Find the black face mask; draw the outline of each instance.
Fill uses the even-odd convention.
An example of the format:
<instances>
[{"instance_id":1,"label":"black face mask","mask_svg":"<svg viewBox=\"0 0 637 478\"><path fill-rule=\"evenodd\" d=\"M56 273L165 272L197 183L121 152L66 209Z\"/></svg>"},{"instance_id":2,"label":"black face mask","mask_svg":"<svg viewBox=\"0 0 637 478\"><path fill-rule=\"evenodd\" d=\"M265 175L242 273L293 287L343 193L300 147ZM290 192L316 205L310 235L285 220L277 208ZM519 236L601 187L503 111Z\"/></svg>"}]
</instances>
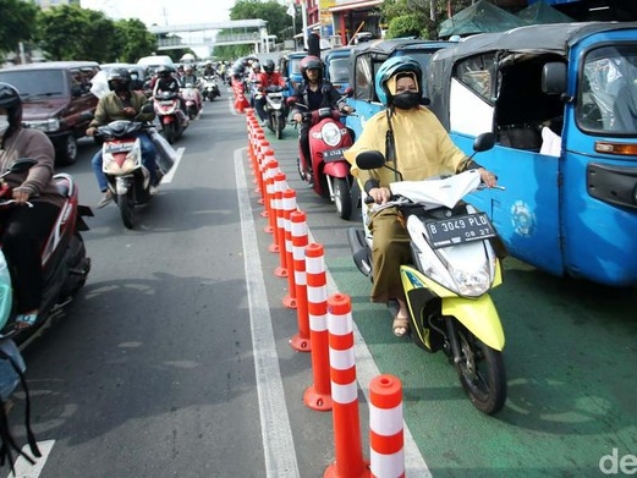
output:
<instances>
[{"instance_id":1,"label":"black face mask","mask_svg":"<svg viewBox=\"0 0 637 478\"><path fill-rule=\"evenodd\" d=\"M420 93L416 92L405 92L393 96L393 102L394 106L400 109L412 109L420 104L421 97Z\"/></svg>"}]
</instances>

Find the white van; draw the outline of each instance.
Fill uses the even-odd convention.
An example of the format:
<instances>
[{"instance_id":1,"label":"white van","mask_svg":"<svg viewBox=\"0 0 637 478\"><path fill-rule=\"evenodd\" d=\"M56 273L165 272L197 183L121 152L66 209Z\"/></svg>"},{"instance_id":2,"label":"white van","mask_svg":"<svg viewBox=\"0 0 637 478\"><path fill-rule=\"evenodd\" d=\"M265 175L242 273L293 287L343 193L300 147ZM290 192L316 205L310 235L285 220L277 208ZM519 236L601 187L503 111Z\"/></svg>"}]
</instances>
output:
<instances>
[{"instance_id":1,"label":"white van","mask_svg":"<svg viewBox=\"0 0 637 478\"><path fill-rule=\"evenodd\" d=\"M165 55L154 55L140 58L137 62L137 64L148 68L149 74L153 74L156 68L161 65L167 65L176 68L172 60L169 56Z\"/></svg>"}]
</instances>

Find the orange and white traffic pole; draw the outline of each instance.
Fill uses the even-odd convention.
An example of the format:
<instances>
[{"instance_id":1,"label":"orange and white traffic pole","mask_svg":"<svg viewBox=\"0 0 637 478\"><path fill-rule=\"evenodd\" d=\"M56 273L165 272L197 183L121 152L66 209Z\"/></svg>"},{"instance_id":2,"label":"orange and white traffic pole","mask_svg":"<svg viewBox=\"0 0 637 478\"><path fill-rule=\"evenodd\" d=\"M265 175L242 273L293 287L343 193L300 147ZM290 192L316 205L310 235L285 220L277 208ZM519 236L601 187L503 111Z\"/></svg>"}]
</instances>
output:
<instances>
[{"instance_id":1,"label":"orange and white traffic pole","mask_svg":"<svg viewBox=\"0 0 637 478\"><path fill-rule=\"evenodd\" d=\"M290 217L292 212L297 209L296 197L296 193L294 189L288 187L284 190L282 199L283 205L284 238L285 246L285 254L288 284L288 293L283 300L283 305L288 308L297 309L296 290L293 257L292 233L291 226L291 221Z\"/></svg>"},{"instance_id":2,"label":"orange and white traffic pole","mask_svg":"<svg viewBox=\"0 0 637 478\"><path fill-rule=\"evenodd\" d=\"M359 417L358 394L354 348L353 322L351 312L351 300L348 295L340 293L334 293L328 299L329 362L330 366L331 392L333 405L333 418L335 453L335 461L325 470L324 478L366 478L370 476L369 466L363 459L361 434Z\"/></svg>"},{"instance_id":3,"label":"orange and white traffic pole","mask_svg":"<svg viewBox=\"0 0 637 478\"><path fill-rule=\"evenodd\" d=\"M300 352L311 352L311 345L308 312L307 279L305 261L305 248L308 244L308 234L306 220L306 215L302 211L296 210L290 214L290 218L292 237L292 259L296 293L297 315L298 333L291 338L290 344L293 349Z\"/></svg>"},{"instance_id":4,"label":"orange and white traffic pole","mask_svg":"<svg viewBox=\"0 0 637 478\"><path fill-rule=\"evenodd\" d=\"M321 244L313 243L305 246L305 260L307 287L308 316L309 320L312 356L311 354L313 378L313 384L305 390L303 401L305 405L316 411L328 411L332 409L331 385L330 381L329 340L327 324L327 285L324 258L324 249Z\"/></svg>"},{"instance_id":5,"label":"orange and white traffic pole","mask_svg":"<svg viewBox=\"0 0 637 478\"><path fill-rule=\"evenodd\" d=\"M402 384L398 378L389 374L384 374L373 378L369 385L370 397L370 461L370 467L373 478L405 478L405 467L402 400L403 395Z\"/></svg>"}]
</instances>

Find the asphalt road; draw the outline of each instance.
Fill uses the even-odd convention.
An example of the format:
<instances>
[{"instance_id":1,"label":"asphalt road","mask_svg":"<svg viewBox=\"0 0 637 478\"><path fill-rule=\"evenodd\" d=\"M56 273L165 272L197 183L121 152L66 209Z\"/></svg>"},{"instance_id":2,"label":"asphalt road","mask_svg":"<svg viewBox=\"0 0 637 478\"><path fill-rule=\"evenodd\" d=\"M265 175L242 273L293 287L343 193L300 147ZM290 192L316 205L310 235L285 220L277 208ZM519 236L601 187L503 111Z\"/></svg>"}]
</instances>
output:
<instances>
[{"instance_id":1,"label":"asphalt road","mask_svg":"<svg viewBox=\"0 0 637 478\"><path fill-rule=\"evenodd\" d=\"M272 238L266 232L246 159L246 118L233 114L226 95L209 105L175 147L185 148L175 173L138 217L138 228L126 231L114 206L97 210L84 237L93 265L87 284L66 315L25 350L36 435L47 454L35 468L24 467L22 476L50 478L97 477L235 477L248 478L321 477L335 455L331 414L308 409L302 402L303 391L312 383L310 355L293 351L287 342L297 331L296 312L282 305L288 282L273 275L280 259L267 250ZM369 284L354 268L344 232L357 222L339 220L333 206L309 190L296 173L296 132L289 126L281 142L267 135L301 209L306 213L313 240L324 245L332 292L339 291L351 295L357 335L356 354L363 456L369 458L366 392L370 379L380 372L394 374L403 381L408 477L537 477L604 476L599 461L616 449L617 462L637 454L637 410L635 290L611 290L548 276L510 258L505 261L504 285L492 292L508 337L505 355L509 384L509 401L498 417L484 417L467 401L453 369L441 354L430 356L405 340L391 336L389 311L368 301ZM81 202L94 206L100 198L90 166L94 145L83 141L80 161L66 170L79 182ZM19 393L9 418L20 440L24 439L21 423L22 397Z\"/></svg>"}]
</instances>

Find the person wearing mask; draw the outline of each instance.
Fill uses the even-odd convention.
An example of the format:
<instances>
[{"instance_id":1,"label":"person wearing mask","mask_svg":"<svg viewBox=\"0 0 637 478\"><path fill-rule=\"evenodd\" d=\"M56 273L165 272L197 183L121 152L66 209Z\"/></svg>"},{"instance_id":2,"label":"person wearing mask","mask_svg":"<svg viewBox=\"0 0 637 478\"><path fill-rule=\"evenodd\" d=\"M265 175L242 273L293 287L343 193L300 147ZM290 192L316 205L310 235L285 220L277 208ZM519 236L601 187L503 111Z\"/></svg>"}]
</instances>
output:
<instances>
[{"instance_id":1,"label":"person wearing mask","mask_svg":"<svg viewBox=\"0 0 637 478\"><path fill-rule=\"evenodd\" d=\"M367 121L360 136L353 146L345 152L345 157L352 165L351 173L358 178L366 193L378 204L386 203L391 195L389 184L397 180L397 174L386 168L371 170L360 170L356 165L356 156L367 149L383 152L390 166L402 173L402 179L406 181L417 181L441 174L451 174L470 169L478 169L482 180L488 188L497 185L495 176L471 160L455 145L442 125L433 113L421 105L422 95L422 70L418 62L410 56L400 56L385 61L379 69L375 78L376 93L386 109L378 113ZM410 263L412 259L408 234L401 222L396 208L387 208L376 214L368 225L373 235L373 282L371 296L373 302L386 303L391 300L397 300L400 309L394 318L392 328L395 336L404 337L409 331L408 311L401 283L399 268L401 264Z\"/></svg>"},{"instance_id":2,"label":"person wearing mask","mask_svg":"<svg viewBox=\"0 0 637 478\"><path fill-rule=\"evenodd\" d=\"M188 84L190 84L194 87L198 87L198 79L191 64L184 67L184 72L181 81L181 86L184 87Z\"/></svg>"},{"instance_id":3,"label":"person wearing mask","mask_svg":"<svg viewBox=\"0 0 637 478\"><path fill-rule=\"evenodd\" d=\"M323 65L321 60L314 56L307 56L301 61L300 70L304 81L294 92L292 96L297 104L291 111L292 119L301 125L299 139L302 153L301 166L303 171L311 171L309 140L308 134L311 125L303 121L303 112L310 112L326 107L348 113L352 112L351 107L338 103L342 96L333 85L323 78ZM307 109L297 105L305 105Z\"/></svg>"},{"instance_id":4,"label":"person wearing mask","mask_svg":"<svg viewBox=\"0 0 637 478\"><path fill-rule=\"evenodd\" d=\"M203 75L204 77L209 76L214 76L216 73L211 61L207 61L205 64L204 70L203 71Z\"/></svg>"},{"instance_id":5,"label":"person wearing mask","mask_svg":"<svg viewBox=\"0 0 637 478\"><path fill-rule=\"evenodd\" d=\"M275 62L271 59L267 59L263 66L263 72L260 73L257 78L257 89L259 94L255 99L255 108L259 117L262 126L265 126L267 122L267 116L264 107L266 102L265 95L267 92L268 88L278 86L283 88L286 86L285 81L279 72L275 72Z\"/></svg>"},{"instance_id":6,"label":"person wearing mask","mask_svg":"<svg viewBox=\"0 0 637 478\"><path fill-rule=\"evenodd\" d=\"M157 80L153 89L153 98L155 98L162 92L167 91L179 95L180 91L180 82L175 76L175 70L171 67L167 65L161 65L156 69ZM182 124L186 122L187 114L185 103L181 97L179 97L179 107L182 114L181 119Z\"/></svg>"},{"instance_id":7,"label":"person wearing mask","mask_svg":"<svg viewBox=\"0 0 637 478\"><path fill-rule=\"evenodd\" d=\"M5 173L15 160L23 158L33 159L37 162L28 171L12 173L4 177L3 181L11 188L11 195L18 205L0 211L0 221L3 225L1 239L3 252L12 275L17 302L16 328L27 328L33 325L37 318L42 297L43 282L40 251L54 224L64 201L53 178L55 153L54 147L51 141L41 130L22 128L22 101L16 88L6 83L0 83L0 173Z\"/></svg>"},{"instance_id":8,"label":"person wearing mask","mask_svg":"<svg viewBox=\"0 0 637 478\"><path fill-rule=\"evenodd\" d=\"M130 76L127 70L120 68L114 68L107 77L110 92L99 100L94 117L86 132L87 136L94 136L98 127L117 120L140 121L152 121L155 116L154 112L142 113L141 108L150 102L145 95L130 90ZM141 142L142 162L149 171L151 182L155 187L159 182L161 173L158 169L155 160L157 152L153 143L145 131L139 131L138 136ZM103 160L101 148L92 158L92 165L100 190L105 194L96 207L101 208L113 201L112 193L108 188L108 184L102 169Z\"/></svg>"}]
</instances>

